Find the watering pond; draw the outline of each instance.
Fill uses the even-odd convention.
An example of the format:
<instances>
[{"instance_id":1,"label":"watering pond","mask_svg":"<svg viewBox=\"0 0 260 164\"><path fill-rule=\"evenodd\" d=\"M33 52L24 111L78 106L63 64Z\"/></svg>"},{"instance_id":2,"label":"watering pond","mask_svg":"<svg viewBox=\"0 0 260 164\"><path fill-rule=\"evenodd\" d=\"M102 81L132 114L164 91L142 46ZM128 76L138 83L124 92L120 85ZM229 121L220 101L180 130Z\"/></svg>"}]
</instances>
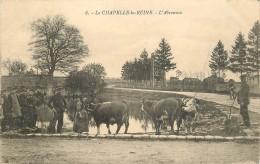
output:
<instances>
[{"instance_id":1,"label":"watering pond","mask_svg":"<svg viewBox=\"0 0 260 164\"><path fill-rule=\"evenodd\" d=\"M131 116L129 119L129 124L128 133L140 133L149 132L153 132L156 130L154 130L152 122L149 120L137 120ZM73 122L68 119L67 115L64 115L64 129L67 131L72 131L73 123ZM95 122L92 117L91 121L90 119L89 130L89 134L96 134L97 132L97 128ZM100 129L100 134L108 134L108 132L107 128L105 124L101 124ZM112 134L115 134L117 127L117 126L115 123L114 125L110 125L110 129ZM125 125L123 125L120 130L119 133L124 133L125 127Z\"/></svg>"},{"instance_id":2,"label":"watering pond","mask_svg":"<svg viewBox=\"0 0 260 164\"><path fill-rule=\"evenodd\" d=\"M155 131L154 125L149 114L142 112L141 111L141 105L138 103L131 103L130 115L129 120L129 124L128 133L154 133ZM70 120L67 113L64 113L63 130L65 132L73 132L73 121ZM89 123L89 134L96 134L97 132L97 128L95 122L93 118L92 117ZM168 120L167 121L166 119L164 124L162 124L161 129L162 131L167 130L165 131L170 131ZM105 124L101 124L100 129L100 134L108 134L108 132L107 128ZM115 134L117 127L116 123L115 125L110 125L110 129L112 134ZM125 129L124 123L119 132L120 133L124 133ZM47 126L49 124L47 123L43 123ZM174 127L176 130L176 123ZM40 125L39 123L38 126Z\"/></svg>"},{"instance_id":3,"label":"watering pond","mask_svg":"<svg viewBox=\"0 0 260 164\"><path fill-rule=\"evenodd\" d=\"M130 116L129 120L129 124L128 133L154 133L155 131L154 125L151 120L147 120L143 119L144 120L139 120L135 118L132 116ZM64 131L71 132L72 132L73 124L73 122L69 120L66 114L64 116L64 127L63 125ZM89 134L96 134L97 132L97 128L95 122L92 117L91 121L90 119L89 130ZM108 132L107 128L105 124L101 124L100 129L100 134L108 134ZM110 129L112 134L115 134L117 127L117 126L115 123L114 125L110 125ZM125 125L123 125L120 130L119 133L124 133L125 127ZM162 127L163 129L169 128L169 126L165 127ZM174 128L176 129L176 125ZM166 123L167 125L169 124L167 123ZM166 130L168 131L170 129Z\"/></svg>"}]
</instances>

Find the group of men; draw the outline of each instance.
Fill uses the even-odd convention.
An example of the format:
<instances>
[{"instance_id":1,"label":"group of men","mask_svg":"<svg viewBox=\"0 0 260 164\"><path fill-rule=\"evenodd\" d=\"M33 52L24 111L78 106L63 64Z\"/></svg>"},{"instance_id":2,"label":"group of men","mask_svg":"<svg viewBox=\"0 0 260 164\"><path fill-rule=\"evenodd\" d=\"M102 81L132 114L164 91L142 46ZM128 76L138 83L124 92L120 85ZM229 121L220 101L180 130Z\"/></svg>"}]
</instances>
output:
<instances>
[{"instance_id":1,"label":"group of men","mask_svg":"<svg viewBox=\"0 0 260 164\"><path fill-rule=\"evenodd\" d=\"M27 90L12 90L3 92L2 96L2 100L3 118L1 124L1 131L4 132L10 130L20 130L24 128L37 128L36 125L37 119L38 117L36 108L42 104L43 104L47 96L45 92L43 93L39 91ZM58 92L49 98L48 105L49 107L54 110L54 119L50 123L48 130L49 132L54 133L55 129L56 122L58 121L57 132L61 132L63 121L63 113L66 107L66 102L63 96Z\"/></svg>"},{"instance_id":2,"label":"group of men","mask_svg":"<svg viewBox=\"0 0 260 164\"><path fill-rule=\"evenodd\" d=\"M2 102L3 116L1 124L1 131L4 132L10 130L19 130L25 128L37 128L36 125L39 113L37 111L44 103L48 108L52 110L53 115L53 119L51 119L48 129L47 129L49 133L62 133L63 121L64 113L67 108L67 102L64 97L61 93L61 89L55 89L53 95L49 96L44 92L29 90L14 90L4 91L2 94ZM92 93L87 101L86 96L78 96L74 94L71 98L68 94L68 103L71 99L75 103L77 107L73 114L74 126L74 131L79 132L88 131L88 115L87 111L90 101L96 103L95 93Z\"/></svg>"},{"instance_id":3,"label":"group of men","mask_svg":"<svg viewBox=\"0 0 260 164\"><path fill-rule=\"evenodd\" d=\"M13 90L11 91L7 91L3 92L2 97L3 102L2 103L3 115L3 119L1 123L1 131L4 132L4 131L18 129L24 127L28 127L32 128L36 126L37 116L35 108L35 104L34 95L36 93L30 90Z\"/></svg>"}]
</instances>

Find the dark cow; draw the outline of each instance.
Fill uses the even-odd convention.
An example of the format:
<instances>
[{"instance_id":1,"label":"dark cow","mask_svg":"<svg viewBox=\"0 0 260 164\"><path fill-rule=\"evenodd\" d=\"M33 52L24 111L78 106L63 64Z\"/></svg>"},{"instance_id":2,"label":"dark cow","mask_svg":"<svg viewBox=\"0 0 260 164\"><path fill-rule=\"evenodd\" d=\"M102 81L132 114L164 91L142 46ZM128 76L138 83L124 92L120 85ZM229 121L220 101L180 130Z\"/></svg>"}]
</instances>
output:
<instances>
[{"instance_id":1,"label":"dark cow","mask_svg":"<svg viewBox=\"0 0 260 164\"><path fill-rule=\"evenodd\" d=\"M111 132L109 127L110 123L112 125L116 123L117 125L117 129L116 133L117 135L122 125L125 124L125 134L127 133L129 125L129 116L127 103L124 101L112 101L114 102L110 102L100 103L96 104L93 111L91 113L92 117L93 116L97 126L97 134L100 134L100 126L102 123L106 124L106 125L108 129L108 133L111 134Z\"/></svg>"},{"instance_id":2,"label":"dark cow","mask_svg":"<svg viewBox=\"0 0 260 164\"><path fill-rule=\"evenodd\" d=\"M153 121L155 125L157 135L160 134L160 126L163 121L163 117L164 115L168 115L169 122L171 127L171 132L174 133L174 121L179 118L177 117L180 115L181 109L181 102L174 98L165 98L167 99L163 99L157 102L147 101L143 100L142 102L142 106L141 110L146 112L151 115ZM177 125L178 129L177 130L177 134L179 133L180 121L177 121Z\"/></svg>"}]
</instances>

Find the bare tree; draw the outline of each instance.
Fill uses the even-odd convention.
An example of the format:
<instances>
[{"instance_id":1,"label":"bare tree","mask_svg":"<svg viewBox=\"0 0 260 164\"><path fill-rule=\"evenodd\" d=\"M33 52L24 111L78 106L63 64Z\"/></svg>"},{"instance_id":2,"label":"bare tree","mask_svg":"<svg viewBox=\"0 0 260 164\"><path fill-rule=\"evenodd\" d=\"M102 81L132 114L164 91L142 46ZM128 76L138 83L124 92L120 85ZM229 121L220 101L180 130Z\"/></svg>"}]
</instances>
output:
<instances>
[{"instance_id":1,"label":"bare tree","mask_svg":"<svg viewBox=\"0 0 260 164\"><path fill-rule=\"evenodd\" d=\"M82 58L89 56L89 51L87 45L84 44L83 38L80 34L78 29L72 25L68 25L64 17L60 15L57 15L53 17L48 16L45 18L41 18L31 23L31 29L34 34L32 37L34 39L30 44L31 48L30 50L34 52L33 58L36 62L38 67L42 72L46 72L50 75L53 75L54 71L58 71L63 73L68 72L75 69L78 63L82 62Z\"/></svg>"},{"instance_id":2,"label":"bare tree","mask_svg":"<svg viewBox=\"0 0 260 164\"><path fill-rule=\"evenodd\" d=\"M205 73L201 72L194 72L194 77L202 81L205 77Z\"/></svg>"},{"instance_id":3,"label":"bare tree","mask_svg":"<svg viewBox=\"0 0 260 164\"><path fill-rule=\"evenodd\" d=\"M176 76L178 79L182 77L183 76L183 72L180 70L176 70Z\"/></svg>"},{"instance_id":4,"label":"bare tree","mask_svg":"<svg viewBox=\"0 0 260 164\"><path fill-rule=\"evenodd\" d=\"M7 70L9 75L18 75L25 74L27 69L27 64L23 63L20 59L12 60L8 58L2 61L4 62L2 64L4 65L2 65L5 70Z\"/></svg>"}]
</instances>

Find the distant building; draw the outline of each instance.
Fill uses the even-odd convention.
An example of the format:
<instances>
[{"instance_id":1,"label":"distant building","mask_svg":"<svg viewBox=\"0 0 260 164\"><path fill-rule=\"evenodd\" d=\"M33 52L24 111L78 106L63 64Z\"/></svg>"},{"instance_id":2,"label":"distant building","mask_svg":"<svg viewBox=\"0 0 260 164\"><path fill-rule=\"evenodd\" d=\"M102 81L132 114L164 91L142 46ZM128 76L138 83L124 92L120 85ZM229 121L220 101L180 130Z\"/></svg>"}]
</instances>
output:
<instances>
[{"instance_id":1,"label":"distant building","mask_svg":"<svg viewBox=\"0 0 260 164\"><path fill-rule=\"evenodd\" d=\"M216 85L219 84L224 84L225 82L223 78L219 77L215 76L217 75L213 75L209 77L208 77L203 80L203 87L206 91L211 92L217 91L216 90Z\"/></svg>"},{"instance_id":2,"label":"distant building","mask_svg":"<svg viewBox=\"0 0 260 164\"><path fill-rule=\"evenodd\" d=\"M182 90L185 91L197 91L201 90L202 86L202 81L201 81L197 78L184 78L182 81L182 86L183 86Z\"/></svg>"},{"instance_id":3,"label":"distant building","mask_svg":"<svg viewBox=\"0 0 260 164\"><path fill-rule=\"evenodd\" d=\"M260 76L256 75L254 75L248 78L248 83L250 86L250 93L252 93L259 96L260 94L260 84L258 84L258 80L260 80Z\"/></svg>"},{"instance_id":4,"label":"distant building","mask_svg":"<svg viewBox=\"0 0 260 164\"><path fill-rule=\"evenodd\" d=\"M180 85L181 84L181 80L180 80L176 77L170 77L170 85Z\"/></svg>"},{"instance_id":5,"label":"distant building","mask_svg":"<svg viewBox=\"0 0 260 164\"><path fill-rule=\"evenodd\" d=\"M170 77L169 87L174 90L181 90L182 89L181 80L180 80L176 77Z\"/></svg>"},{"instance_id":6,"label":"distant building","mask_svg":"<svg viewBox=\"0 0 260 164\"><path fill-rule=\"evenodd\" d=\"M183 84L186 85L199 85L203 82L201 81L197 78L184 78L182 81Z\"/></svg>"},{"instance_id":7,"label":"distant building","mask_svg":"<svg viewBox=\"0 0 260 164\"><path fill-rule=\"evenodd\" d=\"M176 77L170 77L170 88L174 90L191 91L197 91L201 89L202 87L202 81L201 81L197 78L185 78L182 80L180 80Z\"/></svg>"},{"instance_id":8,"label":"distant building","mask_svg":"<svg viewBox=\"0 0 260 164\"><path fill-rule=\"evenodd\" d=\"M253 85L258 85L258 79L260 82L260 76L256 75L254 75L248 78L248 84Z\"/></svg>"}]
</instances>

